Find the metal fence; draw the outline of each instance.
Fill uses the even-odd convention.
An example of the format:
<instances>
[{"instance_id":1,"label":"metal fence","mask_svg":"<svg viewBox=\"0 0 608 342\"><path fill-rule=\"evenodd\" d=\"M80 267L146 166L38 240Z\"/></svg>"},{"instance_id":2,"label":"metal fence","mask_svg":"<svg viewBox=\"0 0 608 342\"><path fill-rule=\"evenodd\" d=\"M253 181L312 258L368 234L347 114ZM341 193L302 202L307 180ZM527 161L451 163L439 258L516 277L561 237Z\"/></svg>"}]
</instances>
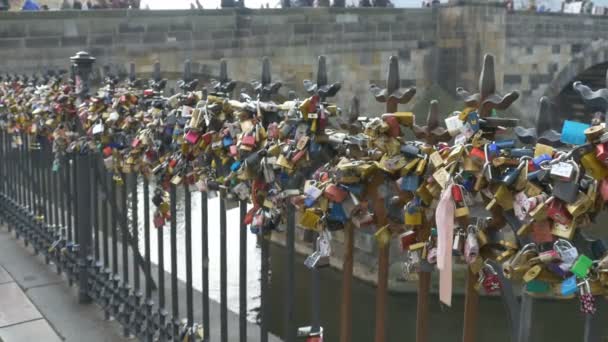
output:
<instances>
[{"instance_id":1,"label":"metal fence","mask_svg":"<svg viewBox=\"0 0 608 342\"><path fill-rule=\"evenodd\" d=\"M51 141L43 139L32 140L28 134L10 135L2 130L0 139L0 219L38 253L43 254L47 263L53 263L58 273L65 273L71 284L78 284L80 303L96 302L104 309L106 319L114 318L124 326L124 336L134 336L145 341L201 341L228 341L227 268L228 251L227 230L227 198L220 198L219 213L209 213L207 193L192 194L188 185L170 186L170 244L165 246L162 229L151 229L150 204L156 196L148 179L135 173L121 174L122 183L112 179L118 175L106 170L101 155L85 151L68 153L58 162L54 160ZM283 336L286 341L295 341L297 329L294 325L295 264L295 208L289 204L287 212L286 231L287 266L285 280L284 315L286 319ZM209 288L209 217L219 216L220 246L220 324L211 326ZM519 304L508 281L502 278L502 295L514 341L530 341L532 300L526 295ZM247 341L247 230L244 223L248 204L241 200L239 236L239 341ZM351 342L351 295L353 264L353 226L346 226L340 335L342 342ZM269 236L258 235L261 254L259 341L269 341L268 323L271 318L269 312ZM376 311L376 341L386 341L385 331L388 269L388 248L380 250ZM429 306L430 272L421 270L418 287L417 322L416 340L421 342L429 339ZM474 341L478 308L478 295L474 288L475 281L470 273L467 281L463 341ZM194 301L192 245L196 243L202 245L202 301ZM312 312L310 332L321 331L319 319L319 271L314 269L311 273ZM201 241L192 241L192 196L201 196ZM156 232L158 261L154 267L151 260L151 239ZM183 217L185 230L183 245L177 238L177 217ZM398 70L388 77L389 94L398 87ZM584 340L594 341L592 325L596 324L588 317ZM185 291L180 290L177 268L186 270ZM202 322L194 320L196 308L202 308ZM183 264L179 264L177 251L184 249L185 257ZM177 209L178 196L183 196L184 210ZM171 266L165 270L165 256L171 259ZM140 241L139 229L143 219L143 241ZM139 201L139 184L143 189L143 201ZM387 111L391 112L396 103L387 103ZM139 217L139 205L143 206L143 217Z\"/></svg>"}]
</instances>

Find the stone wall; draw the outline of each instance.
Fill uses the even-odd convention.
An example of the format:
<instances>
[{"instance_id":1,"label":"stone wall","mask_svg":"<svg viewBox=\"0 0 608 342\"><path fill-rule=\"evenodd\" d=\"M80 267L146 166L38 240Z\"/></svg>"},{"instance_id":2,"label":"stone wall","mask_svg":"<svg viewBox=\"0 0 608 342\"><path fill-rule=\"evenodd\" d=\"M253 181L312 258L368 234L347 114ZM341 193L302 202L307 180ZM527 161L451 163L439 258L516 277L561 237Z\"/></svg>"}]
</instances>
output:
<instances>
[{"instance_id":1,"label":"stone wall","mask_svg":"<svg viewBox=\"0 0 608 342\"><path fill-rule=\"evenodd\" d=\"M345 106L353 93L360 96L363 109L382 113L382 106L375 103L367 90L370 83L384 83L389 56L397 54L400 58L402 83L423 89L430 84L429 70L432 66L431 53L436 37L436 12L429 9L396 10L388 9L292 9L288 10L217 10L200 12L188 11L103 11L0 14L0 71L31 71L48 66L68 67L69 57L79 50L86 50L98 59L97 68L107 63L124 70L130 60L136 63L138 73L149 75L155 60L159 60L164 72L176 75L181 72L184 59L192 59L196 72L217 74L219 58L227 58L231 77L245 82L260 77L262 56L271 57L273 78L284 82L284 93L291 88L302 94L302 80L314 77L317 55L327 55L330 81L342 81L343 88L337 102Z\"/></svg>"}]
</instances>

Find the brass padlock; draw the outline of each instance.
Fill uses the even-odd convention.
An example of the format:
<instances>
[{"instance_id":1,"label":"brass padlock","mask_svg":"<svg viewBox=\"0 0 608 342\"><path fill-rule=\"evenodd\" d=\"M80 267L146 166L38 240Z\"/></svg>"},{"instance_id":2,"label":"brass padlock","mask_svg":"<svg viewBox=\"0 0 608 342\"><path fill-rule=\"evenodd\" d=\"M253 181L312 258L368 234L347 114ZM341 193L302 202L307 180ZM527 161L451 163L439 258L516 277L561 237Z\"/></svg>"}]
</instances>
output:
<instances>
[{"instance_id":1,"label":"brass padlock","mask_svg":"<svg viewBox=\"0 0 608 342\"><path fill-rule=\"evenodd\" d=\"M575 222L573 219L570 224L566 225L557 222L553 222L551 233L552 235L569 240L571 240L574 236L576 229Z\"/></svg>"},{"instance_id":2,"label":"brass padlock","mask_svg":"<svg viewBox=\"0 0 608 342\"><path fill-rule=\"evenodd\" d=\"M575 217L587 212L590 210L593 204L590 198L583 192L580 190L574 203L567 204L566 207L569 213Z\"/></svg>"}]
</instances>

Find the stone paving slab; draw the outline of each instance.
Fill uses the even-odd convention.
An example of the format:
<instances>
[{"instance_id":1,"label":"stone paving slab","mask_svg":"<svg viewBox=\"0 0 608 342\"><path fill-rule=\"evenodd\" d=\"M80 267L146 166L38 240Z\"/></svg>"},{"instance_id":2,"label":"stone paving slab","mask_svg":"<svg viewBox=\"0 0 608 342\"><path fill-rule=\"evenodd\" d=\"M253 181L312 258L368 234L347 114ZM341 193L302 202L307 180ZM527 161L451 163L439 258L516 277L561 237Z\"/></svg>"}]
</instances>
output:
<instances>
[{"instance_id":1,"label":"stone paving slab","mask_svg":"<svg viewBox=\"0 0 608 342\"><path fill-rule=\"evenodd\" d=\"M57 336L55 332L45 319L39 319L14 325L0 329L0 341L5 342L39 341L52 342L61 342L62 340Z\"/></svg>"},{"instance_id":2,"label":"stone paving slab","mask_svg":"<svg viewBox=\"0 0 608 342\"><path fill-rule=\"evenodd\" d=\"M9 274L6 271L1 265L0 268L0 284L4 284L13 281Z\"/></svg>"},{"instance_id":3,"label":"stone paving slab","mask_svg":"<svg viewBox=\"0 0 608 342\"><path fill-rule=\"evenodd\" d=\"M37 319L42 318L42 316L17 284L13 282L0 285L0 328Z\"/></svg>"}]
</instances>

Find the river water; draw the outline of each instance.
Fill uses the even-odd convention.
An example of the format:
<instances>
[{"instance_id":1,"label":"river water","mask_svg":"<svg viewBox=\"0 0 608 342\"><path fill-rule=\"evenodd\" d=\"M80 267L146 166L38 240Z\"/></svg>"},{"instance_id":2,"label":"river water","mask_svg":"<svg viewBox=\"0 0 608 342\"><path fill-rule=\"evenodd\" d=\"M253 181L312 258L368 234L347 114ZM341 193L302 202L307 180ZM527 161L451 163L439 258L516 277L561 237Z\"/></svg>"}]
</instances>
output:
<instances>
[{"instance_id":1,"label":"river water","mask_svg":"<svg viewBox=\"0 0 608 342\"><path fill-rule=\"evenodd\" d=\"M578 309L578 299L564 301L554 301L536 300L533 317L534 325L532 342L582 341L583 318ZM411 341L415 338L416 294L391 293L389 297L387 333L388 341ZM320 271L321 285L321 323L324 327L326 341L338 341L341 288L341 273L333 269L324 269ZM371 285L355 279L353 283L353 342L373 342L375 302L375 288ZM271 244L270 309L270 331L282 337L284 326L284 288L286 273L286 250L280 246ZM441 306L436 295L431 296L431 341L459 341L463 322L463 298L457 296L451 308ZM479 330L479 341L509 342L509 327L502 303L499 298L482 297L480 301ZM239 308L239 209L228 210L227 216L228 266L228 309L237 313ZM220 295L219 198L209 199L209 256L210 298L219 302ZM247 267L248 320L255 321L258 313L260 288L260 252L256 237L248 232L247 249L248 269ZM296 326L310 326L311 310L310 290L311 280L310 272L303 264L304 256L297 256L295 268L296 286L295 310ZM201 195L197 192L192 194L193 284L196 289L202 290L201 207ZM179 191L177 205L178 277L185 282L185 237L183 192ZM165 269L170 271L170 229L167 225L164 229ZM157 241L155 228L151 228L151 259L156 264L158 259ZM139 186L140 241L143 246L143 188ZM604 335L608 337L608 325L604 325Z\"/></svg>"}]
</instances>

